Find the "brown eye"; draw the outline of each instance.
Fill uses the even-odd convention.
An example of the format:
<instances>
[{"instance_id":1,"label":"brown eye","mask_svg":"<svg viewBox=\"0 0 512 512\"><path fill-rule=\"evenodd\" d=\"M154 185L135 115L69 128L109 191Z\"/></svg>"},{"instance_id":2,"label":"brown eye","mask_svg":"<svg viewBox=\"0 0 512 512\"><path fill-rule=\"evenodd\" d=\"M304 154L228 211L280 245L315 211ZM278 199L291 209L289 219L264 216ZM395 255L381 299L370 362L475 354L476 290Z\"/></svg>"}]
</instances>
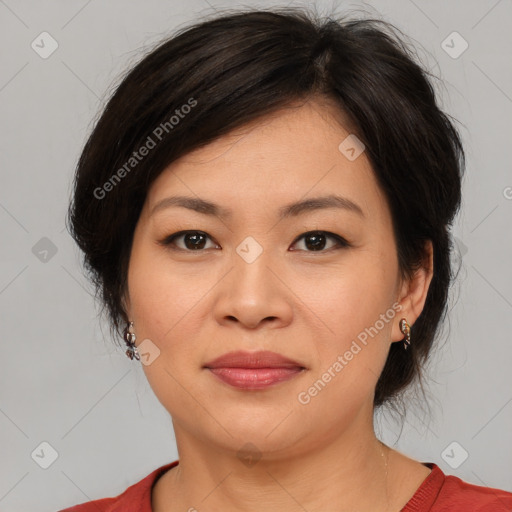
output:
<instances>
[{"instance_id":1,"label":"brown eye","mask_svg":"<svg viewBox=\"0 0 512 512\"><path fill-rule=\"evenodd\" d=\"M348 242L338 235L324 231L315 231L302 234L294 243L295 246L300 240L304 239L304 244L306 252L326 252L331 249L335 249L349 246ZM334 240L334 244L330 246L327 250L324 250L329 239Z\"/></svg>"},{"instance_id":2,"label":"brown eye","mask_svg":"<svg viewBox=\"0 0 512 512\"><path fill-rule=\"evenodd\" d=\"M178 250L189 251L191 252L204 250L207 240L211 238L206 233L199 231L183 231L169 236L160 242L162 245L169 246ZM177 245L176 241L181 239L184 241L182 246Z\"/></svg>"},{"instance_id":3,"label":"brown eye","mask_svg":"<svg viewBox=\"0 0 512 512\"><path fill-rule=\"evenodd\" d=\"M206 249L220 247L216 244L210 247L206 246L207 242L212 237L201 231L181 231L167 237L158 243L174 250L178 250L188 252L200 252ZM304 240L304 248L298 249L307 252L327 252L332 249L334 250L351 246L346 240L336 234L324 231L312 231L302 235L295 241L293 245L297 245L299 241ZM331 241L329 246L329 240Z\"/></svg>"}]
</instances>

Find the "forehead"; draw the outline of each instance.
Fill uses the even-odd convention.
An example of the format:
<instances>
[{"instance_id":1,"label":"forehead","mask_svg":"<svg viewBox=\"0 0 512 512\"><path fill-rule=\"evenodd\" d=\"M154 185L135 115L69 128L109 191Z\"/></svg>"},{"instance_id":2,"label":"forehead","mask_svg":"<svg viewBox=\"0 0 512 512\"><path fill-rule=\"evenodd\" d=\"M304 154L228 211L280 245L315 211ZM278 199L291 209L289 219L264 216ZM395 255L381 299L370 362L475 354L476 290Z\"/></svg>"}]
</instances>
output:
<instances>
[{"instance_id":1,"label":"forehead","mask_svg":"<svg viewBox=\"0 0 512 512\"><path fill-rule=\"evenodd\" d=\"M348 198L360 205L367 217L382 215L386 205L365 152L354 158L361 149L348 126L340 123L340 115L327 105L315 102L310 102L297 106L288 107L243 126L203 147L190 152L174 162L158 176L149 190L146 205L149 211L160 201L169 195L184 194L211 200L234 211L238 208L255 213L268 209L276 210L278 206L306 198L329 194L337 194Z\"/></svg>"}]
</instances>

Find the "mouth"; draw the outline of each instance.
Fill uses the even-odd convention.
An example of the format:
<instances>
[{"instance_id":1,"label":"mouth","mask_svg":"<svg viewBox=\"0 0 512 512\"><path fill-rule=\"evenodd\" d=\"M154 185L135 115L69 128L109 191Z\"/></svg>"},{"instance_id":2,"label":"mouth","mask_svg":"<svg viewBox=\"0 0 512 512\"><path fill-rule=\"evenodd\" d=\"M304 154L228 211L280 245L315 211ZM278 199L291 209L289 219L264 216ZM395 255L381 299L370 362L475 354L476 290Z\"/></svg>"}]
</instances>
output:
<instances>
[{"instance_id":1,"label":"mouth","mask_svg":"<svg viewBox=\"0 0 512 512\"><path fill-rule=\"evenodd\" d=\"M204 368L208 370L217 378L229 385L240 389L251 390L263 389L290 380L300 374L307 369L300 363L273 352L268 351L250 352L237 351L225 354L205 364Z\"/></svg>"}]
</instances>

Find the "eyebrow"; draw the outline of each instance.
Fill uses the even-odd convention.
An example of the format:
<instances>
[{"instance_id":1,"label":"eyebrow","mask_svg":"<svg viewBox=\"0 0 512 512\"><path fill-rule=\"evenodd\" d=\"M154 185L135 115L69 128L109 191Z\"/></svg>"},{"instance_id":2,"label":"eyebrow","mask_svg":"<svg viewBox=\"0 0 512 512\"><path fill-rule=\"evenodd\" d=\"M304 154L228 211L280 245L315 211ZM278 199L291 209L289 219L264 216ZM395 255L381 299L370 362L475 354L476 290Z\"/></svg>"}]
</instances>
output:
<instances>
[{"instance_id":1,"label":"eyebrow","mask_svg":"<svg viewBox=\"0 0 512 512\"><path fill-rule=\"evenodd\" d=\"M317 197L296 202L281 207L278 211L278 217L282 220L291 217L295 217L308 212L329 208L337 208L346 210L355 213L364 218L365 214L359 205L347 198L337 195L330 195ZM161 199L152 209L150 215L169 207L181 207L189 209L205 215L216 216L222 219L230 219L233 215L232 211L214 203L197 197L181 196L174 196Z\"/></svg>"}]
</instances>

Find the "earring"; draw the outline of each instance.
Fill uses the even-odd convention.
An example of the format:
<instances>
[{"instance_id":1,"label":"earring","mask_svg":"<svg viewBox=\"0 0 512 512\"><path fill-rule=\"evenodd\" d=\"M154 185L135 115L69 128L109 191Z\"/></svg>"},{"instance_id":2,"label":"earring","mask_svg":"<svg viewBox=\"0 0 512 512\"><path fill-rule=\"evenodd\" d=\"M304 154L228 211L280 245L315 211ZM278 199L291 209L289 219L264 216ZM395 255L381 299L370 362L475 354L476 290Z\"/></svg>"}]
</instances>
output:
<instances>
[{"instance_id":1,"label":"earring","mask_svg":"<svg viewBox=\"0 0 512 512\"><path fill-rule=\"evenodd\" d=\"M135 345L136 337L135 333L130 330L133 328L133 323L131 320L127 325L124 331L124 339L128 347L126 354L132 361L135 356L135 359L140 360L140 356L136 346Z\"/></svg>"},{"instance_id":2,"label":"earring","mask_svg":"<svg viewBox=\"0 0 512 512\"><path fill-rule=\"evenodd\" d=\"M399 324L401 332L405 335L404 342L404 349L407 350L407 349L410 344L410 326L407 322L405 318L402 318Z\"/></svg>"}]
</instances>

